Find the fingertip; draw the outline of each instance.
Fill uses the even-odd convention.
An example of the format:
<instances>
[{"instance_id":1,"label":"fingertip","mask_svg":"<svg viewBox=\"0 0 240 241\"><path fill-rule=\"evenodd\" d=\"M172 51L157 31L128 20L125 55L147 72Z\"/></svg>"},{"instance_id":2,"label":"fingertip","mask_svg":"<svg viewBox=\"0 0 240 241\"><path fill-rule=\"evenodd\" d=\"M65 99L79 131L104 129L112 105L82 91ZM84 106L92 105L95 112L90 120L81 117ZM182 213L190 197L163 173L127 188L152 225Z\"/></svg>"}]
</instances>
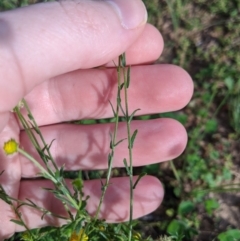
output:
<instances>
[{"instance_id":1,"label":"fingertip","mask_svg":"<svg viewBox=\"0 0 240 241\"><path fill-rule=\"evenodd\" d=\"M146 25L142 33L139 37L125 52L126 60L127 65L135 65L152 63L156 61L160 56L162 53L164 47L164 43L163 38L161 34L158 30L157 28L150 24L146 24ZM115 67L114 63L118 63L118 58L117 58L105 65L105 66L110 67Z\"/></svg>"},{"instance_id":2,"label":"fingertip","mask_svg":"<svg viewBox=\"0 0 240 241\"><path fill-rule=\"evenodd\" d=\"M178 76L182 83L181 96L179 96L179 102L180 100L182 107L181 105L180 109L185 107L189 102L191 99L193 95L194 89L194 84L192 78L188 72L186 70L179 66L173 65L168 65L173 67L175 72L175 75Z\"/></svg>"},{"instance_id":3,"label":"fingertip","mask_svg":"<svg viewBox=\"0 0 240 241\"><path fill-rule=\"evenodd\" d=\"M161 118L162 122L166 122L167 123L169 132L168 133L171 139L170 138L168 147L167 156L167 160L169 160L174 159L181 155L185 149L187 144L188 138L187 132L184 126L178 121L174 119L170 118Z\"/></svg>"},{"instance_id":4,"label":"fingertip","mask_svg":"<svg viewBox=\"0 0 240 241\"><path fill-rule=\"evenodd\" d=\"M162 35L160 33L157 28L150 24L146 24L146 25L143 32L139 38L134 42L126 52L126 61L128 65L133 65L151 63L155 62L160 56L162 53L164 47L164 43Z\"/></svg>"}]
</instances>

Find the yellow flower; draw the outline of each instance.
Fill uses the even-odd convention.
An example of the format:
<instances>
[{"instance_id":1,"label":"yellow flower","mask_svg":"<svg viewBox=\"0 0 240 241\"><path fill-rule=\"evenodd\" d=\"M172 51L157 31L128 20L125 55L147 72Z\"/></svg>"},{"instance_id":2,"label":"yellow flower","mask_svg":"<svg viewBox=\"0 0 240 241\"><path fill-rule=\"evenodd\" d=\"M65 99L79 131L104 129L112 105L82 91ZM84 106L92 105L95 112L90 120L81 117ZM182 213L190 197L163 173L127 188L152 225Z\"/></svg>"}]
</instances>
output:
<instances>
[{"instance_id":1,"label":"yellow flower","mask_svg":"<svg viewBox=\"0 0 240 241\"><path fill-rule=\"evenodd\" d=\"M18 148L18 144L14 139L10 139L10 140L4 143L4 147L3 148L6 154L9 155L13 154L13 153L17 152Z\"/></svg>"},{"instance_id":2,"label":"yellow flower","mask_svg":"<svg viewBox=\"0 0 240 241\"><path fill-rule=\"evenodd\" d=\"M70 241L88 241L88 236L84 233L84 229L81 229L79 233L78 234L74 231L71 236L69 240Z\"/></svg>"}]
</instances>

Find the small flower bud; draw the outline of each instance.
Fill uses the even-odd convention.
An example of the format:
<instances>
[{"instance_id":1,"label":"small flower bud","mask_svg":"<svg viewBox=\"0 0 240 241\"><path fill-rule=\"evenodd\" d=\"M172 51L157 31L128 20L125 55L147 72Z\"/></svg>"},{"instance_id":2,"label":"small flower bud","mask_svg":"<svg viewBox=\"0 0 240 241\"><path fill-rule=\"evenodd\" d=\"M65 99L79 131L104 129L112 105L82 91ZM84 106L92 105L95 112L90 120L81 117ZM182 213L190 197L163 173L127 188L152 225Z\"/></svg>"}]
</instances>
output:
<instances>
[{"instance_id":1,"label":"small flower bud","mask_svg":"<svg viewBox=\"0 0 240 241\"><path fill-rule=\"evenodd\" d=\"M10 141L5 142L3 148L6 154L6 155L10 155L18 151L18 143L13 139L8 140Z\"/></svg>"}]
</instances>

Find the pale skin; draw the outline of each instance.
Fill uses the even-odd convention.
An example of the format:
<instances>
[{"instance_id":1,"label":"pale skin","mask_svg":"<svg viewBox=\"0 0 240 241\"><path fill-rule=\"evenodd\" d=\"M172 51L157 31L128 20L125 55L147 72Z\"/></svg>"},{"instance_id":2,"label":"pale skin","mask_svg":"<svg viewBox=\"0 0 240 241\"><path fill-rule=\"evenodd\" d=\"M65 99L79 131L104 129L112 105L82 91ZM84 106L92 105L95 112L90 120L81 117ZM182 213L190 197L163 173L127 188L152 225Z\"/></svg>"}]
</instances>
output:
<instances>
[{"instance_id":1,"label":"pale skin","mask_svg":"<svg viewBox=\"0 0 240 241\"><path fill-rule=\"evenodd\" d=\"M55 140L52 149L52 154L59 166L64 164L67 170L83 169L88 170L107 168L107 157L109 150L109 131L113 129L113 124L101 124L90 126L80 126L60 123L67 121L88 118L104 118L113 116L108 100L115 106L116 90L116 71L112 68L113 62L121 53L126 52L127 64L132 65L131 84L129 91L129 102L130 112L140 107L139 115L172 111L180 109L188 103L192 95L193 85L190 76L182 69L173 65L151 65L160 55L163 49L163 40L159 32L152 26L146 23L145 9L140 0L128 1L127 13L119 18L119 14L109 2L101 1L80 0L40 4L0 14L0 77L0 147L12 137L19 142L21 147L37 157L11 110L24 96L27 101L47 141ZM171 119L156 119L148 121L132 121L132 130L139 129L133 152L134 166L140 166L172 159L181 154L187 144L187 135L183 125ZM50 185L47 181L23 180L24 177L33 178L38 171L29 161L17 154L6 156L0 148L0 171L6 170L0 178L0 182L10 196L22 199L29 198L39 205L59 214L64 213L61 205L46 192L40 189ZM110 222L128 221L129 215L129 182L126 176L111 180L111 185L106 195L100 217ZM163 198L163 188L158 179L147 175L139 183L134 192L134 219L152 212L159 206ZM8 220L15 217L10 207L0 199L0 241L16 232L23 230L18 226ZM27 225L31 228L42 227L48 225L59 225L63 222L48 216L41 220L41 214L28 208L22 208L22 213ZM99 180L85 182L85 194L91 196L87 208L90 214L94 214L101 193ZM123 158L127 156L127 143L121 143L116 151L114 167L123 167ZM126 127L120 124L118 139L126 136ZM124 0L115 0L125 9ZM94 68L99 66L106 66L103 68Z\"/></svg>"}]
</instances>

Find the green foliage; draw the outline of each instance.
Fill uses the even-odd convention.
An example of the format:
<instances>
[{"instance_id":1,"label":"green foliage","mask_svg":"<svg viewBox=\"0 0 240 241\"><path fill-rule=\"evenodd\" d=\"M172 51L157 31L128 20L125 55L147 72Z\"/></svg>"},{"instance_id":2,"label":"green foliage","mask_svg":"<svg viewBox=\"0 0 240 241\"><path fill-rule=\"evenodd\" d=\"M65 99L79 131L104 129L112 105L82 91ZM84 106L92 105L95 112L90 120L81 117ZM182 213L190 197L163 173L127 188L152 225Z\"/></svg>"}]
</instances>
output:
<instances>
[{"instance_id":1,"label":"green foliage","mask_svg":"<svg viewBox=\"0 0 240 241\"><path fill-rule=\"evenodd\" d=\"M189 214L194 210L195 206L193 202L189 201L182 201L179 205L178 210L178 214L182 216L188 215Z\"/></svg>"},{"instance_id":2,"label":"green foliage","mask_svg":"<svg viewBox=\"0 0 240 241\"><path fill-rule=\"evenodd\" d=\"M240 239L240 230L236 229L232 229L230 230L229 230L218 235L218 237L219 241L239 241Z\"/></svg>"},{"instance_id":3,"label":"green foliage","mask_svg":"<svg viewBox=\"0 0 240 241\"><path fill-rule=\"evenodd\" d=\"M187 240L191 240L194 236L196 233L196 231L188 225L186 221L180 220L176 220L176 219L171 221L167 228L167 233L170 234L172 239L177 241L181 241L187 239Z\"/></svg>"},{"instance_id":4,"label":"green foliage","mask_svg":"<svg viewBox=\"0 0 240 241\"><path fill-rule=\"evenodd\" d=\"M217 200L215 199L207 199L204 203L205 208L208 214L211 215L212 215L214 210L216 210L220 206Z\"/></svg>"}]
</instances>

